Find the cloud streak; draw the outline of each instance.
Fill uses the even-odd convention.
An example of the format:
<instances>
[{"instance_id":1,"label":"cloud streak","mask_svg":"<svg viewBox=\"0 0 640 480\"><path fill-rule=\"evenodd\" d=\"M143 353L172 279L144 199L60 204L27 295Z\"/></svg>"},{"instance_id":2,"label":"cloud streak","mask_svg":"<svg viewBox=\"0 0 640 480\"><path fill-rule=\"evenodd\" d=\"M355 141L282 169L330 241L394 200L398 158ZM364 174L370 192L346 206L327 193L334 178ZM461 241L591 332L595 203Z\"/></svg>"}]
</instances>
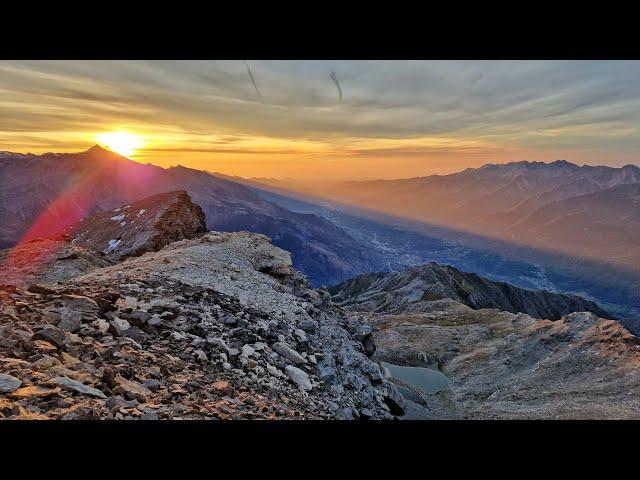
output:
<instances>
[{"instance_id":1,"label":"cloud streak","mask_svg":"<svg viewBox=\"0 0 640 480\"><path fill-rule=\"evenodd\" d=\"M243 61L246 67L248 74L257 94L261 101L264 101L262 95L259 90L252 72L250 67L247 62L244 59Z\"/></svg>"},{"instance_id":2,"label":"cloud streak","mask_svg":"<svg viewBox=\"0 0 640 480\"><path fill-rule=\"evenodd\" d=\"M338 80L334 71L331 71L330 76L330 77L334 83L337 89L339 100L341 103L342 101L343 95L341 86Z\"/></svg>"}]
</instances>

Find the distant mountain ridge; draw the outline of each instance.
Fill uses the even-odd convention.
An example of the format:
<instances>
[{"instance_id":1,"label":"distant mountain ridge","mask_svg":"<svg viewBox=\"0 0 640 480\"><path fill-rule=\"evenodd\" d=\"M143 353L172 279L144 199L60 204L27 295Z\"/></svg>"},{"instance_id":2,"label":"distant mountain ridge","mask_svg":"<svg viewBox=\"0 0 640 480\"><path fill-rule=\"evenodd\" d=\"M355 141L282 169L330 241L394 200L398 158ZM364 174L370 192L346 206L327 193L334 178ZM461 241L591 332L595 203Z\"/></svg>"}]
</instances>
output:
<instances>
[{"instance_id":1,"label":"distant mountain ridge","mask_svg":"<svg viewBox=\"0 0 640 480\"><path fill-rule=\"evenodd\" d=\"M640 183L640 167L633 165L618 167L578 165L563 160L550 163L522 161L503 164L491 164L448 175L438 175L398 180L359 181L344 182L314 193L331 200L462 232L510 242L513 246L532 247L552 253L577 257L586 262L599 261L640 273L640 209L635 208L637 201L637 187Z\"/></svg>"},{"instance_id":2,"label":"distant mountain ridge","mask_svg":"<svg viewBox=\"0 0 640 480\"><path fill-rule=\"evenodd\" d=\"M476 309L493 308L513 313L525 313L535 318L556 320L567 314L578 311L586 311L594 313L601 317L612 318L609 314L592 302L577 296L554 293L543 290L532 290L516 287L507 283L492 281L472 273L463 272L454 267L431 262L425 265L410 268L397 272L381 272L362 275L328 288L335 303L351 310L393 314L423 312L432 309L431 302L449 298Z\"/></svg>"}]
</instances>

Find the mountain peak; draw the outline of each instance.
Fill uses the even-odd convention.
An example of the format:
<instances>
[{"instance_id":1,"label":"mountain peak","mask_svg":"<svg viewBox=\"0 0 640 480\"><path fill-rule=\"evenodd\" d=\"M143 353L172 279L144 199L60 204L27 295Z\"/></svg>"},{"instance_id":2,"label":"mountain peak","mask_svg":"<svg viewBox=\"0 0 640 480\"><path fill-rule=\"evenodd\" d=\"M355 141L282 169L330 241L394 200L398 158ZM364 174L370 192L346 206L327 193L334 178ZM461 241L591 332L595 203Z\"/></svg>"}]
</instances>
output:
<instances>
[{"instance_id":1,"label":"mountain peak","mask_svg":"<svg viewBox=\"0 0 640 480\"><path fill-rule=\"evenodd\" d=\"M97 144L85 151L80 153L92 156L98 156L110 158L126 159L129 160L128 158L114 151Z\"/></svg>"},{"instance_id":2,"label":"mountain peak","mask_svg":"<svg viewBox=\"0 0 640 480\"><path fill-rule=\"evenodd\" d=\"M116 153L97 144L96 144L90 148L85 152L87 153Z\"/></svg>"},{"instance_id":3,"label":"mountain peak","mask_svg":"<svg viewBox=\"0 0 640 480\"><path fill-rule=\"evenodd\" d=\"M577 167L579 166L566 160L556 160L550 163L551 166L562 167L569 167L574 168L572 167Z\"/></svg>"}]
</instances>

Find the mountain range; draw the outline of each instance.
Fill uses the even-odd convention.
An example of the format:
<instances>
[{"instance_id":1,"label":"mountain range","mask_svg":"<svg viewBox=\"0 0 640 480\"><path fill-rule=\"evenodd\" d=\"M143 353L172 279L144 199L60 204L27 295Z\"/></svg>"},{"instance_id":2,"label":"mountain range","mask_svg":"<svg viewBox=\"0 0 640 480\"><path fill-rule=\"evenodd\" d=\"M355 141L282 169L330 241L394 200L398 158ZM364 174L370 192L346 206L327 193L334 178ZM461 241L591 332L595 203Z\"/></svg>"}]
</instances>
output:
<instances>
[{"instance_id":1,"label":"mountain range","mask_svg":"<svg viewBox=\"0 0 640 480\"><path fill-rule=\"evenodd\" d=\"M4 180L0 195L0 247L9 247L37 237L46 236L89 215L105 212L155 194L183 189L206 215L207 228L219 231L251 231L268 235L276 245L291 252L293 265L308 276L313 286L336 284L361 274L403 269L436 260L492 279L531 289L543 289L589 297L636 331L640 328L640 274L638 270L638 167L630 166L620 168L579 166L561 160L550 164L527 162L485 166L450 175L393 180L312 185L305 189L305 203L293 199L295 186L288 183L277 195L260 183L179 166L166 168L135 162L96 145L85 152L33 154L0 152L0 175ZM454 227L443 227L413 218L428 218ZM488 230L486 234L468 233L472 230ZM330 196L333 207L323 207ZM390 224L384 216L400 220ZM556 253L558 249L577 253ZM520 247L521 243L538 245Z\"/></svg>"},{"instance_id":2,"label":"mountain range","mask_svg":"<svg viewBox=\"0 0 640 480\"><path fill-rule=\"evenodd\" d=\"M95 145L87 151L76 153L47 153L40 155L0 152L0 177L3 183L0 193L0 248L13 246L19 242L53 234L89 215L113 209L149 196L169 191L184 190L205 211L208 229L220 231L236 231L245 230L264 234L273 239L273 243L291 252L295 265L308 275L314 285L334 283L363 272L381 269L383 265L369 257L366 247L329 221L315 215L296 213L265 200L252 189L224 177L180 166L165 169L149 164L140 164Z\"/></svg>"},{"instance_id":3,"label":"mountain range","mask_svg":"<svg viewBox=\"0 0 640 480\"><path fill-rule=\"evenodd\" d=\"M632 164L618 168L603 166L578 165L562 160L550 163L521 161L504 164L491 164L449 175L437 175L397 180L357 181L337 183L330 187L324 187L324 197L382 212L511 241L515 243L588 258L599 258L620 266L634 268L640 265L640 214L639 203L640 168Z\"/></svg>"},{"instance_id":4,"label":"mountain range","mask_svg":"<svg viewBox=\"0 0 640 480\"><path fill-rule=\"evenodd\" d=\"M579 166L566 161L548 163L523 161L496 165L491 164L453 174L394 180L335 182L317 186L286 181L253 179L252 184L263 189L265 198L285 206L324 215L359 239L366 235L375 245L384 239L383 249L393 250L396 259L406 259L405 265L387 261L385 270L396 270L434 260L491 278L527 288L540 288L589 297L622 319L635 331L640 331L640 211L638 207L639 167L630 165L619 168L600 166Z\"/></svg>"}]
</instances>

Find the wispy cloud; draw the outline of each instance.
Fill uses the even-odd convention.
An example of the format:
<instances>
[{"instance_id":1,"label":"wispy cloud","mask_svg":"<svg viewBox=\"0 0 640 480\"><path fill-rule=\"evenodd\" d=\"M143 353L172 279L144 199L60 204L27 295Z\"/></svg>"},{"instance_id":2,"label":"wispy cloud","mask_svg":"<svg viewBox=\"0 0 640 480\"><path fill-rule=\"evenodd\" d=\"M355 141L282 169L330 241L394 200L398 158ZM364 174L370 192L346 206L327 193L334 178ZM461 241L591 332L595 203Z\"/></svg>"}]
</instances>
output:
<instances>
[{"instance_id":1,"label":"wispy cloud","mask_svg":"<svg viewBox=\"0 0 640 480\"><path fill-rule=\"evenodd\" d=\"M532 61L213 61L0 61L0 141L5 147L47 144L72 144L106 129L127 128L144 132L160 142L152 147L184 152L197 151L224 154L237 148L236 152L269 155L272 146L236 144L208 146L211 134L278 141L277 151L287 155L301 144L318 146L317 153L349 152L345 145L390 141L392 145L356 148L353 155L403 155L415 157L445 151L463 156L470 150L462 145L473 145L474 155L484 147L486 155L503 152L566 156L566 152L589 150L602 156L602 161L637 161L638 131L640 124L640 62ZM446 146L433 148L435 138ZM342 95L345 82L349 85L348 95Z\"/></svg>"}]
</instances>

